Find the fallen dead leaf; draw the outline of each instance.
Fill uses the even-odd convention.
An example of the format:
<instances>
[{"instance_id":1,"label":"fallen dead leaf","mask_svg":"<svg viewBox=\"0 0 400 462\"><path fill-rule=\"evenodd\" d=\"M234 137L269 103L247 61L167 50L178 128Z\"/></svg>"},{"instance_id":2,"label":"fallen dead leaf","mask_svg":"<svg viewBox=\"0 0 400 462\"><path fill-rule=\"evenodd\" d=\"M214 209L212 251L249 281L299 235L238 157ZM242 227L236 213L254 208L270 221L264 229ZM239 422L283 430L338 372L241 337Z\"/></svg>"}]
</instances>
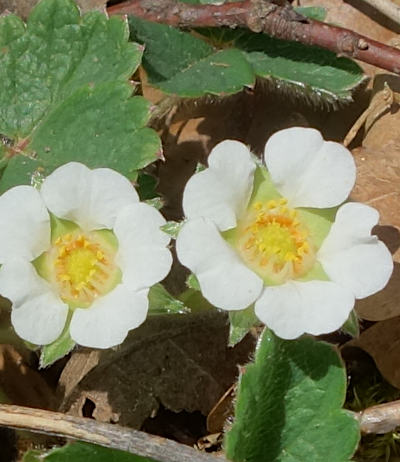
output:
<instances>
[{"instance_id":1,"label":"fallen dead leaf","mask_svg":"<svg viewBox=\"0 0 400 462\"><path fill-rule=\"evenodd\" d=\"M400 113L395 106L372 125L363 142L363 146L352 151L357 167L357 182L350 198L375 207L380 212L380 222L381 226L376 228L376 233L386 244L393 255L395 265L392 277L384 290L372 296L357 302L356 308L357 312L362 318L370 320L382 320L395 317L400 315L400 133L398 129L400 125ZM392 90L398 93L400 92L400 79L396 76L381 74L376 77L374 87L377 91L387 82Z\"/></svg>"},{"instance_id":2,"label":"fallen dead leaf","mask_svg":"<svg viewBox=\"0 0 400 462\"><path fill-rule=\"evenodd\" d=\"M48 409L53 409L55 404L54 393L50 387L39 373L29 366L21 354L11 345L0 344L0 389L10 403L18 405Z\"/></svg>"},{"instance_id":3,"label":"fallen dead leaf","mask_svg":"<svg viewBox=\"0 0 400 462\"><path fill-rule=\"evenodd\" d=\"M323 6L327 11L327 15L325 22L338 25L386 44L400 33L400 27L388 18L379 13L377 10L363 2L345 2L342 0L325 0L322 2L319 0L306 0L301 2L301 6ZM365 63L359 62L360 65L370 77L380 70L374 66Z\"/></svg>"},{"instance_id":4,"label":"fallen dead leaf","mask_svg":"<svg viewBox=\"0 0 400 462\"><path fill-rule=\"evenodd\" d=\"M16 14L26 20L31 10L40 0L0 0L0 14L5 12L12 13ZM80 8L82 13L94 10L105 12L106 0L76 0L76 2Z\"/></svg>"},{"instance_id":5,"label":"fallen dead leaf","mask_svg":"<svg viewBox=\"0 0 400 462\"><path fill-rule=\"evenodd\" d=\"M175 316L171 315L148 319L144 325L132 332L126 341L117 349L98 352L98 364L94 367L80 380L76 380L75 375L81 376L74 356L80 354L82 364L87 364L89 351L74 354L62 373L60 380L60 392L69 387L71 382L76 382L74 390L63 399L59 410L76 415L84 415L84 407L93 409L91 416L99 420L117 422L139 429L147 417L156 415L160 404L165 408L174 412L185 410L189 412L199 411L206 416L228 387L232 385L237 375L237 365L247 362L255 342L250 336L243 342L232 349L227 347L228 325L226 316L216 311L211 311L199 314Z\"/></svg>"},{"instance_id":6,"label":"fallen dead leaf","mask_svg":"<svg viewBox=\"0 0 400 462\"><path fill-rule=\"evenodd\" d=\"M394 386L400 389L400 338L399 334L400 330L400 315L398 317L378 322L363 332L359 338L347 343L346 346L356 346L361 348L369 354L374 360L379 370L386 380Z\"/></svg>"},{"instance_id":7,"label":"fallen dead leaf","mask_svg":"<svg viewBox=\"0 0 400 462\"><path fill-rule=\"evenodd\" d=\"M235 395L236 383L228 389L215 405L208 415L207 418L207 431L211 434L216 434L222 432L229 417L233 416L234 410L233 402Z\"/></svg>"}]
</instances>

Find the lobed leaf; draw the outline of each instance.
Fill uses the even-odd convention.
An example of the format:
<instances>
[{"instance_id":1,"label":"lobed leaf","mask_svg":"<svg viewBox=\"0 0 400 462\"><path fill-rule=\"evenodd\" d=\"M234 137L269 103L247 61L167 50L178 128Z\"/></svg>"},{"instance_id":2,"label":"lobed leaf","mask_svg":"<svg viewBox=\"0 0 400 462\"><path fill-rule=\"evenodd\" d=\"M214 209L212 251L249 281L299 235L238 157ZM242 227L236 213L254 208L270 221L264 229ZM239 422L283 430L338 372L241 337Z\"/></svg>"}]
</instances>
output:
<instances>
[{"instance_id":1,"label":"lobed leaf","mask_svg":"<svg viewBox=\"0 0 400 462\"><path fill-rule=\"evenodd\" d=\"M208 94L226 95L238 92L245 86L253 86L257 77L275 82L277 86L307 97L313 100L334 103L341 101L351 100L351 94L365 79L362 69L353 61L344 57L339 58L332 52L316 47L280 40L245 30L215 29L200 29L196 31L204 36L204 40L191 34L165 25L152 23L135 17L129 17L132 38L146 45L143 63L148 74L150 83L167 93L176 94L182 97L198 97ZM303 9L301 14L322 18L324 14L323 8Z\"/></svg>"},{"instance_id":2,"label":"lobed leaf","mask_svg":"<svg viewBox=\"0 0 400 462\"><path fill-rule=\"evenodd\" d=\"M80 442L76 442L74 443L70 443L60 448L53 449L49 452L44 452L37 450L31 450L25 453L23 458L23 462L39 462L43 461L50 462L156 462L152 459L139 456L123 451L115 450L92 444Z\"/></svg>"},{"instance_id":3,"label":"lobed leaf","mask_svg":"<svg viewBox=\"0 0 400 462\"><path fill-rule=\"evenodd\" d=\"M81 17L75 3L70 0L42 0L32 11L26 25L15 15L0 17L0 78L2 82L0 89L0 133L3 139L2 161L7 164L0 185L1 192L16 184L29 183L34 172L46 174L61 164L74 160L81 161L91 167L108 166L133 177L135 171L153 161L160 150L160 142L155 132L145 127L149 118L149 103L140 97L131 98L133 87L126 82L140 64L142 56L142 46L128 41L129 34L126 21L118 17L108 18L100 12L92 12Z\"/></svg>"},{"instance_id":4,"label":"lobed leaf","mask_svg":"<svg viewBox=\"0 0 400 462\"><path fill-rule=\"evenodd\" d=\"M359 438L359 423L346 411L341 409L344 402L346 390L346 379L345 370L337 353L332 346L307 337L292 341L284 341L266 329L259 344L254 364L248 365L239 382L234 424L226 436L225 445L227 457L234 462L318 462L328 457L330 462L343 462L350 459L357 446Z\"/></svg>"}]
</instances>

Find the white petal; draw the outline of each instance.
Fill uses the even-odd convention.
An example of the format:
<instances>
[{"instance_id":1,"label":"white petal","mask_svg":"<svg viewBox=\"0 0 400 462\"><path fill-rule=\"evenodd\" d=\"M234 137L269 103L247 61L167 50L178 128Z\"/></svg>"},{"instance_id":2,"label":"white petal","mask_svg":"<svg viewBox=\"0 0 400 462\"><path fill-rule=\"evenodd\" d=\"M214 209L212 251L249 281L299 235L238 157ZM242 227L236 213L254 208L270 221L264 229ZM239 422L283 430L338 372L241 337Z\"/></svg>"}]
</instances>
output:
<instances>
[{"instance_id":1,"label":"white petal","mask_svg":"<svg viewBox=\"0 0 400 462\"><path fill-rule=\"evenodd\" d=\"M315 129L295 127L280 131L271 136L265 147L265 161L273 182L280 193L288 199L291 207L305 207L326 208L336 206L343 202L348 196L354 185L356 172L355 164L351 153L341 144L333 142L325 142L319 132Z\"/></svg>"},{"instance_id":2,"label":"white petal","mask_svg":"<svg viewBox=\"0 0 400 462\"><path fill-rule=\"evenodd\" d=\"M167 222L155 208L143 203L137 203L124 208L118 216L115 224L114 231L119 243L119 247L117 257L117 263L122 272L122 280L132 288L136 290L149 287L165 278L170 270L172 263L172 255L167 246L171 238L159 228Z\"/></svg>"},{"instance_id":3,"label":"white petal","mask_svg":"<svg viewBox=\"0 0 400 462\"><path fill-rule=\"evenodd\" d=\"M280 337L286 339L294 339L305 333L316 335L332 332L340 328L347 319L354 305L354 296L349 290L329 281L315 281L305 282L291 281L279 286L266 287L263 293L255 305L255 312L258 318L262 321Z\"/></svg>"},{"instance_id":4,"label":"white petal","mask_svg":"<svg viewBox=\"0 0 400 462\"><path fill-rule=\"evenodd\" d=\"M31 261L40 255L43 251L47 250L50 244L50 226L49 215L38 191L30 186L17 186L4 193L0 198L0 214L1 218L0 235L0 264L10 258L21 257Z\"/></svg>"},{"instance_id":5,"label":"white petal","mask_svg":"<svg viewBox=\"0 0 400 462\"><path fill-rule=\"evenodd\" d=\"M189 268L198 278L203 296L216 307L227 310L239 310L247 307L254 302L261 292L263 285L263 281L257 275L244 265L237 254L221 236L215 225L209 220L200 218L191 220L182 227L176 242L177 255L182 264Z\"/></svg>"},{"instance_id":6,"label":"white petal","mask_svg":"<svg viewBox=\"0 0 400 462\"><path fill-rule=\"evenodd\" d=\"M375 236L371 236L371 229L378 223L379 215L377 211L371 207L357 203L346 203L338 210L335 221L331 228L318 253L317 257L330 279L352 290L357 298L364 298L382 289L387 283L393 271L393 262L391 254L385 245Z\"/></svg>"},{"instance_id":7,"label":"white petal","mask_svg":"<svg viewBox=\"0 0 400 462\"><path fill-rule=\"evenodd\" d=\"M88 231L96 229L106 228L111 229L114 225L117 214L124 206L138 202L137 192L127 178L113 170L105 168L90 170L83 164L72 162L57 169L46 178L41 187L41 194L49 210L58 217L73 221Z\"/></svg>"},{"instance_id":8,"label":"white petal","mask_svg":"<svg viewBox=\"0 0 400 462\"><path fill-rule=\"evenodd\" d=\"M138 292L128 289L126 285L121 284L108 294L96 300L89 308L83 309L76 309L73 314L70 326L70 333L73 340L79 344L84 346L96 348L107 348L121 344L128 334L128 331L142 324L146 318L148 307L148 290L142 290Z\"/></svg>"},{"instance_id":9,"label":"white petal","mask_svg":"<svg viewBox=\"0 0 400 462\"><path fill-rule=\"evenodd\" d=\"M29 262L18 259L7 261L0 270L0 293L12 301L12 306L11 321L14 328L18 335L29 342L39 345L49 344L58 338L64 327L68 312L68 307L52 290L50 285L37 274L35 269Z\"/></svg>"},{"instance_id":10,"label":"white petal","mask_svg":"<svg viewBox=\"0 0 400 462\"><path fill-rule=\"evenodd\" d=\"M183 196L183 209L186 217L190 219L200 217L211 219L221 231L227 230L236 226L236 218L242 214L247 205L252 192L254 173L256 166L247 147L239 141L227 140L218 144L211 152L208 158L209 168L192 176L186 185Z\"/></svg>"}]
</instances>

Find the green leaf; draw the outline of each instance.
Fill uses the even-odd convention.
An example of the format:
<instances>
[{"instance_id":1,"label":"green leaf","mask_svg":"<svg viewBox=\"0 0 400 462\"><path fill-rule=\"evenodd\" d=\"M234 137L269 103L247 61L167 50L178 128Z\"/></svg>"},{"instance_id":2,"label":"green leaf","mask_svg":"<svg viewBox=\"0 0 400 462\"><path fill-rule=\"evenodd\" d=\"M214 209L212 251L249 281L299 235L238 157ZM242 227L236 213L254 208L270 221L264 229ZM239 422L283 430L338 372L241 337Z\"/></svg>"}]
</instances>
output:
<instances>
[{"instance_id":1,"label":"green leaf","mask_svg":"<svg viewBox=\"0 0 400 462\"><path fill-rule=\"evenodd\" d=\"M38 171L46 175L59 165L74 160L81 161L91 167L105 166L113 168L124 174L134 176L134 172L155 159L160 147L160 142L155 132L145 126L149 118L149 103L141 97L131 98L133 88L127 81L140 64L142 55L142 45L128 42L128 28L125 20L118 17L109 18L98 12L92 12L81 17L78 8L71 0L42 0L33 10L25 26L21 20L12 14L0 18L0 78L2 82L0 89L0 133L3 137L3 161L8 160L0 187L2 191L16 184L29 183L33 174Z\"/></svg>"},{"instance_id":2,"label":"green leaf","mask_svg":"<svg viewBox=\"0 0 400 462\"><path fill-rule=\"evenodd\" d=\"M234 346L242 340L253 326L261 324L254 312L254 307L253 305L243 310L235 311L229 311L230 328L229 339L229 346Z\"/></svg>"},{"instance_id":3,"label":"green leaf","mask_svg":"<svg viewBox=\"0 0 400 462\"><path fill-rule=\"evenodd\" d=\"M226 434L225 445L227 458L235 462L320 462L328 458L329 462L343 462L349 460L356 449L359 439L359 425L355 418L346 411L341 409L344 402L346 390L346 376L344 367L334 347L325 343L306 337L293 341L286 341L278 338L271 331L265 330L256 354L255 362L247 367L240 379L235 414L235 420L231 430Z\"/></svg>"},{"instance_id":4,"label":"green leaf","mask_svg":"<svg viewBox=\"0 0 400 462\"><path fill-rule=\"evenodd\" d=\"M144 202L151 206L160 211L165 204L161 197L156 197L147 200Z\"/></svg>"},{"instance_id":5,"label":"green leaf","mask_svg":"<svg viewBox=\"0 0 400 462\"><path fill-rule=\"evenodd\" d=\"M75 347L76 343L72 339L69 332L70 323L71 317L71 312L62 333L59 338L50 344L43 346L41 350L40 359L40 368L44 368L49 366L66 355Z\"/></svg>"},{"instance_id":6,"label":"green leaf","mask_svg":"<svg viewBox=\"0 0 400 462\"><path fill-rule=\"evenodd\" d=\"M169 235L174 239L176 239L179 233L182 226L183 226L183 222L178 222L174 221L170 220L172 221L168 221L165 225L161 226L161 230L162 230Z\"/></svg>"},{"instance_id":7,"label":"green leaf","mask_svg":"<svg viewBox=\"0 0 400 462\"><path fill-rule=\"evenodd\" d=\"M130 16L129 21L132 37L140 42L145 43L146 49L143 62L149 77L150 82L167 93L174 94L184 97L199 97L208 93L215 94L230 94L238 92L245 86L253 86L255 82L254 72L242 53L235 49L229 49L218 51L204 41L186 33L165 25L152 23Z\"/></svg>"},{"instance_id":8,"label":"green leaf","mask_svg":"<svg viewBox=\"0 0 400 462\"><path fill-rule=\"evenodd\" d=\"M52 449L51 451L41 452L37 450L31 450L26 453L23 458L23 462L40 462L44 461L49 462L155 462L154 459L139 456L123 451L115 450L92 444L80 442L76 442L74 443L70 443L60 448Z\"/></svg>"},{"instance_id":9,"label":"green leaf","mask_svg":"<svg viewBox=\"0 0 400 462\"><path fill-rule=\"evenodd\" d=\"M297 7L293 9L300 14L301 14L311 19L317 20L320 21L324 21L326 17L327 13L327 12L326 8L322 7Z\"/></svg>"},{"instance_id":10,"label":"green leaf","mask_svg":"<svg viewBox=\"0 0 400 462\"><path fill-rule=\"evenodd\" d=\"M257 76L274 81L280 81L288 87L282 87L282 91L291 88L292 90L314 99L320 99L333 103L340 100L344 101L351 100L352 91L366 80L361 68L355 62L343 57L337 57L335 53L321 48L308 46L298 43L275 39L262 34L256 34L249 32L243 31L234 42L235 46L244 51Z\"/></svg>"},{"instance_id":11,"label":"green leaf","mask_svg":"<svg viewBox=\"0 0 400 462\"><path fill-rule=\"evenodd\" d=\"M191 273L187 278L186 282L186 286L190 289L197 291L201 291L200 285L198 280L195 274Z\"/></svg>"},{"instance_id":12,"label":"green leaf","mask_svg":"<svg viewBox=\"0 0 400 462\"><path fill-rule=\"evenodd\" d=\"M162 284L159 283L154 285L150 288L148 296L149 302L149 314L153 315L158 314L181 314L190 312L190 309L187 308L183 302L175 298L166 290Z\"/></svg>"},{"instance_id":13,"label":"green leaf","mask_svg":"<svg viewBox=\"0 0 400 462\"><path fill-rule=\"evenodd\" d=\"M347 320L344 324L341 329L342 330L347 334L352 336L353 337L359 337L360 333L360 329L358 316L355 310L352 310Z\"/></svg>"},{"instance_id":14,"label":"green leaf","mask_svg":"<svg viewBox=\"0 0 400 462\"><path fill-rule=\"evenodd\" d=\"M157 196L156 188L158 183L156 178L152 175L142 172L140 172L137 179L137 190L141 201L145 201L156 198Z\"/></svg>"},{"instance_id":15,"label":"green leaf","mask_svg":"<svg viewBox=\"0 0 400 462\"><path fill-rule=\"evenodd\" d=\"M148 74L150 83L168 93L172 93L184 97L198 97L209 93L221 95L238 92L245 86L253 86L256 76L274 83L274 87L295 95L301 95L315 102L324 101L334 104L338 102L351 100L352 92L366 80L361 68L355 62L345 58L338 58L335 53L316 47L280 40L245 30L215 29L199 29L205 40L165 25L151 23L131 16L129 20L132 37L145 45L143 64ZM315 8L303 10L303 14L322 17L323 9Z\"/></svg>"}]
</instances>

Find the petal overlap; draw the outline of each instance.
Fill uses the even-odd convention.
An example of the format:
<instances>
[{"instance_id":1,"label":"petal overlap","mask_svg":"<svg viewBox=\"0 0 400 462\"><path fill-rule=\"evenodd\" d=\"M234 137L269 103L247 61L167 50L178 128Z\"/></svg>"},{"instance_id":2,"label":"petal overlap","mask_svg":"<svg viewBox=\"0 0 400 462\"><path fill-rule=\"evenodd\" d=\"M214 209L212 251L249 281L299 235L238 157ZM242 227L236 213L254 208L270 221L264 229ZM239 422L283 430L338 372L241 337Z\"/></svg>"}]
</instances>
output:
<instances>
[{"instance_id":1,"label":"petal overlap","mask_svg":"<svg viewBox=\"0 0 400 462\"><path fill-rule=\"evenodd\" d=\"M146 317L148 309L148 289L137 291L132 290L122 283L111 292L105 296L100 298L94 302L90 309L76 309L73 314L70 327L71 338L81 345L97 348L108 348L120 344L126 338L128 331L142 324Z\"/></svg>"},{"instance_id":2,"label":"petal overlap","mask_svg":"<svg viewBox=\"0 0 400 462\"><path fill-rule=\"evenodd\" d=\"M229 310L238 310L246 308L256 300L262 290L263 282L256 274L244 265L236 253L221 237L216 226L209 220L200 218L195 220L191 220L183 226L176 243L178 255L181 262L197 276L204 297L217 307Z\"/></svg>"},{"instance_id":3,"label":"petal overlap","mask_svg":"<svg viewBox=\"0 0 400 462\"><path fill-rule=\"evenodd\" d=\"M288 199L291 207L304 207L327 208L339 205L347 198L354 185L356 169L355 164L350 152L338 143L324 141L320 133L314 129L296 127L278 132L271 136L265 147L265 161L272 180L281 194Z\"/></svg>"},{"instance_id":4,"label":"petal overlap","mask_svg":"<svg viewBox=\"0 0 400 462\"><path fill-rule=\"evenodd\" d=\"M347 289L329 281L314 281L305 282L291 281L279 286L267 287L255 305L255 314L280 337L286 339L294 339L305 333L318 335L331 332L341 327L348 317L354 305L354 295Z\"/></svg>"},{"instance_id":5,"label":"petal overlap","mask_svg":"<svg viewBox=\"0 0 400 462\"><path fill-rule=\"evenodd\" d=\"M387 283L393 271L393 259L387 247L375 236L371 234L372 227L378 223L379 215L377 211L371 207L357 203L346 203L338 210L335 221L328 235L324 241L318 253L319 260L330 279L351 289L357 298L364 298L382 289Z\"/></svg>"},{"instance_id":6,"label":"petal overlap","mask_svg":"<svg viewBox=\"0 0 400 462\"><path fill-rule=\"evenodd\" d=\"M115 234L119 242L119 249L117 257L118 264L122 272L123 281L136 290L142 289L150 286L162 280L169 272L172 262L172 256L167 246L171 238L160 229L166 222L159 212L152 207L146 204L138 203L125 208L118 216L114 229Z\"/></svg>"},{"instance_id":7,"label":"petal overlap","mask_svg":"<svg viewBox=\"0 0 400 462\"><path fill-rule=\"evenodd\" d=\"M46 205L51 212L58 217L72 221L89 231L95 229L112 228L119 212L125 206L139 201L136 191L128 179L113 170L105 168L91 170L84 165L76 162L72 162L57 169L44 180L41 189L41 194Z\"/></svg>"},{"instance_id":8,"label":"petal overlap","mask_svg":"<svg viewBox=\"0 0 400 462\"><path fill-rule=\"evenodd\" d=\"M247 147L239 141L227 140L218 144L211 152L208 159L209 168L191 177L186 186L183 197L183 208L187 218L205 217L211 219L218 227L222 231L235 227L237 222L237 217L241 215L247 206L252 190L254 173L256 166Z\"/></svg>"},{"instance_id":9,"label":"petal overlap","mask_svg":"<svg viewBox=\"0 0 400 462\"><path fill-rule=\"evenodd\" d=\"M0 215L2 218L0 229L0 264L11 258L20 257L24 258L30 261L37 257L47 248L50 238L50 219L46 208L41 199L39 192L31 186L16 186L3 194L0 198Z\"/></svg>"},{"instance_id":10,"label":"petal overlap","mask_svg":"<svg viewBox=\"0 0 400 462\"><path fill-rule=\"evenodd\" d=\"M54 293L49 284L41 278L40 278L32 264L22 259L13 259L5 263L0 270L0 293L11 300L13 304L11 315L12 324L18 335L30 342L39 345L47 344L53 342L61 334L66 322L68 311L68 306L60 300L56 293Z\"/></svg>"}]
</instances>

